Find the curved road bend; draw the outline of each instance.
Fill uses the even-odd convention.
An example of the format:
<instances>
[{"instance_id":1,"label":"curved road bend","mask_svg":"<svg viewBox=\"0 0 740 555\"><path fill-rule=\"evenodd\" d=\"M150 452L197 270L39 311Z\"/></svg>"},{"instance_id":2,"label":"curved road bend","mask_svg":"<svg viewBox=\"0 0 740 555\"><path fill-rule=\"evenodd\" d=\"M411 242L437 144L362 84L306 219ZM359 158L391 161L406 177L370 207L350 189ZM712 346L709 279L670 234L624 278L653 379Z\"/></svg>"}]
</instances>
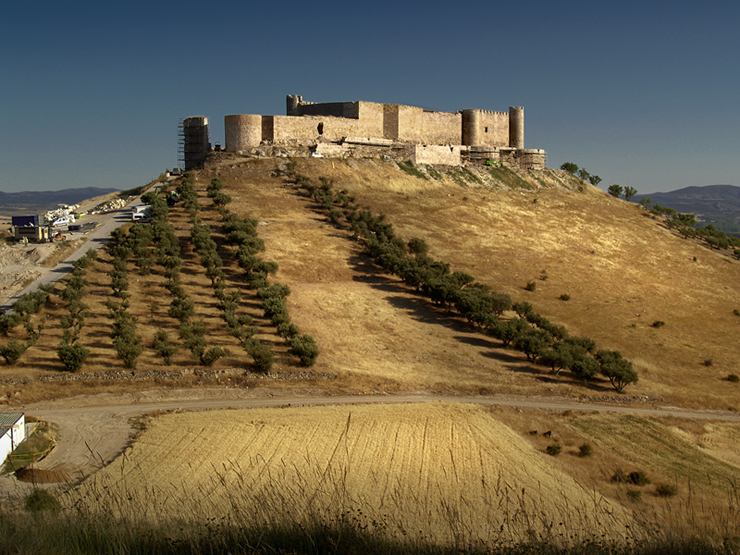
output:
<instances>
[{"instance_id":1,"label":"curved road bend","mask_svg":"<svg viewBox=\"0 0 740 555\"><path fill-rule=\"evenodd\" d=\"M130 419L154 411L194 411L218 409L241 409L295 406L307 406L367 404L373 403L384 404L444 402L473 403L512 407L546 409L563 411L632 413L645 416L664 417L669 416L686 419L705 419L740 422L740 414L727 411L704 411L684 409L675 407L645 408L579 403L558 398L492 397L437 396L425 393L384 396L376 395L359 396L311 397L228 398L136 401L128 404L55 409L29 406L26 412L44 420L55 423L59 426L60 432L57 445L48 457L37 464L38 468L65 472L70 478L86 476L110 462L126 448L131 430ZM0 483L0 491L5 489Z\"/></svg>"}]
</instances>

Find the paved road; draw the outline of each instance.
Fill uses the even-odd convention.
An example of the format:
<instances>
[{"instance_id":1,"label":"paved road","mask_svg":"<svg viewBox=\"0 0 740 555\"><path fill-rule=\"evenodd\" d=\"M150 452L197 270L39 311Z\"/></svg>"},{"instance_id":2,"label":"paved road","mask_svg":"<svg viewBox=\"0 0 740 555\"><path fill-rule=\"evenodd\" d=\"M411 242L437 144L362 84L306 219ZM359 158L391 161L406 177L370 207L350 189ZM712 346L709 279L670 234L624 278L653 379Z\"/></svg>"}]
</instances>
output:
<instances>
[{"instance_id":1,"label":"paved road","mask_svg":"<svg viewBox=\"0 0 740 555\"><path fill-rule=\"evenodd\" d=\"M192 389L188 390L142 392L128 395L121 404L116 404L112 397L108 397L110 404L63 408L56 408L57 403L43 403L25 407L27 413L58 425L60 429L58 444L46 459L37 464L37 468L63 472L73 479L89 475L110 462L126 448L132 428L131 419L155 411L199 411L217 409L245 409L290 406L313 406L378 403L384 404L440 402L453 402L566 411L631 413L646 416L717 420L740 422L740 414L724 411L702 411L670 407L648 408L580 403L558 398L533 398L513 396L496 396L492 397L438 396L425 393L382 396L378 395L358 396L294 396L264 397L270 393L265 390ZM13 478L5 478L0 481L0 493L19 488Z\"/></svg>"},{"instance_id":2,"label":"paved road","mask_svg":"<svg viewBox=\"0 0 740 555\"><path fill-rule=\"evenodd\" d=\"M80 248L54 267L44 272L39 278L24 289L15 297L9 301L6 310L22 295L36 290L40 285L48 283L55 283L74 270L72 263L83 256L90 249L98 250L108 241L111 232L125 223L131 221L131 207L141 203L140 197L135 197L122 208L105 214L96 215L95 219L100 223L95 229L87 233L87 240ZM43 271L42 267L38 268Z\"/></svg>"}]
</instances>

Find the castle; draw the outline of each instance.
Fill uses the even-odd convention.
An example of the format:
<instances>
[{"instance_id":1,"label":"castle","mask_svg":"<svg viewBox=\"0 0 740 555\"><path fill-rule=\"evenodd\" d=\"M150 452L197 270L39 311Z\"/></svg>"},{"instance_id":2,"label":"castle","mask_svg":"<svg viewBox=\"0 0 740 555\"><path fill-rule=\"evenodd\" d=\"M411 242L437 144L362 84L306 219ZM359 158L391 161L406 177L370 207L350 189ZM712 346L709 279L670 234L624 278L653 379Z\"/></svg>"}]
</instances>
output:
<instances>
[{"instance_id":1,"label":"castle","mask_svg":"<svg viewBox=\"0 0 740 555\"><path fill-rule=\"evenodd\" d=\"M542 149L524 149L524 115L522 107L511 107L508 112L501 112L473 109L456 112L442 112L425 110L419 107L359 101L355 102L323 103L306 102L299 95L287 95L286 116L250 115L225 115L225 151L234 153L255 154L263 147L305 147L311 155L333 157L370 156L388 156L395 159L410 160L417 164L460 165L466 163L483 163L487 161L524 169L544 169L546 165L546 152Z\"/></svg>"}]
</instances>

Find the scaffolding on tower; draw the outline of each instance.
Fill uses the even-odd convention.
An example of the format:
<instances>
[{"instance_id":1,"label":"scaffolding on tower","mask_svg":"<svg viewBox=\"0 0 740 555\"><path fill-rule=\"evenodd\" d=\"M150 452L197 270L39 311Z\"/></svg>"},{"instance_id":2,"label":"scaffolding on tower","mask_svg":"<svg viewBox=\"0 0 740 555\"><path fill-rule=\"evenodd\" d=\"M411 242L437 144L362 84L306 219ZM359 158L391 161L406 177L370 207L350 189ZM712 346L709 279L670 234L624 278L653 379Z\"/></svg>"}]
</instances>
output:
<instances>
[{"instance_id":1,"label":"scaffolding on tower","mask_svg":"<svg viewBox=\"0 0 740 555\"><path fill-rule=\"evenodd\" d=\"M211 149L208 122L207 118L203 116L193 116L178 120L178 163L182 165L186 171L201 167Z\"/></svg>"}]
</instances>

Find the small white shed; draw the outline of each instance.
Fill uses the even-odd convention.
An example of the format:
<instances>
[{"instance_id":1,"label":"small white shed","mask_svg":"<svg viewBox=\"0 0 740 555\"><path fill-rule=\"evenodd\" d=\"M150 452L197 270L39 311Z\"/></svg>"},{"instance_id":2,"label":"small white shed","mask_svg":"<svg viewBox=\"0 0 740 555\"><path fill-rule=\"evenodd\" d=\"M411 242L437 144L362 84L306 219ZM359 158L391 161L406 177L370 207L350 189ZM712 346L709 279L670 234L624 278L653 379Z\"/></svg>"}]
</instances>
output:
<instances>
[{"instance_id":1,"label":"small white shed","mask_svg":"<svg viewBox=\"0 0 740 555\"><path fill-rule=\"evenodd\" d=\"M24 413L19 412L13 413L0 413L0 466L4 464L7 457L25 438L25 420Z\"/></svg>"}]
</instances>

